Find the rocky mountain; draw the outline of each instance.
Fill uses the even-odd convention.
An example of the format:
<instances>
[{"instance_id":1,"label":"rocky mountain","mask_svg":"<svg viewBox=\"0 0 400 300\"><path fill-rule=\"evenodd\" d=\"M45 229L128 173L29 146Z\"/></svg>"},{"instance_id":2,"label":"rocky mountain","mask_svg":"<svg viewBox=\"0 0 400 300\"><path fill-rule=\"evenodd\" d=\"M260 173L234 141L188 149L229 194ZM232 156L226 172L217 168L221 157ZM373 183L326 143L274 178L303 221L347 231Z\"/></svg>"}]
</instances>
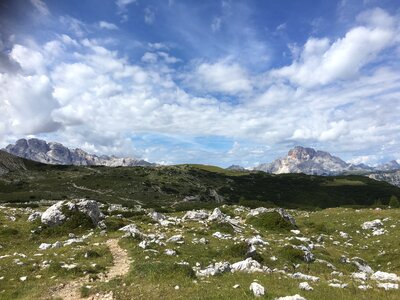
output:
<instances>
[{"instance_id":1,"label":"rocky mountain","mask_svg":"<svg viewBox=\"0 0 400 300\"><path fill-rule=\"evenodd\" d=\"M378 166L377 167L376 169L382 171L389 171L400 170L400 164L395 160L393 160L389 162Z\"/></svg>"},{"instance_id":2,"label":"rocky mountain","mask_svg":"<svg viewBox=\"0 0 400 300\"><path fill-rule=\"evenodd\" d=\"M244 171L247 170L243 167L239 165L232 165L226 168L228 170L240 171Z\"/></svg>"},{"instance_id":3,"label":"rocky mountain","mask_svg":"<svg viewBox=\"0 0 400 300\"><path fill-rule=\"evenodd\" d=\"M400 187L400 170L394 170L396 171L379 172L373 173L368 175L368 177L373 179L381 181L385 181L393 185Z\"/></svg>"},{"instance_id":4,"label":"rocky mountain","mask_svg":"<svg viewBox=\"0 0 400 300\"><path fill-rule=\"evenodd\" d=\"M80 149L70 149L59 143L51 142L47 143L46 141L34 138L30 139L20 139L14 144L9 145L3 150L9 153L20 157L48 164L73 165L78 165L82 166L91 165L100 165L116 167L119 166L151 166L154 165L146 161L133 158L121 158L113 156L98 156L94 154L90 154Z\"/></svg>"},{"instance_id":5,"label":"rocky mountain","mask_svg":"<svg viewBox=\"0 0 400 300\"><path fill-rule=\"evenodd\" d=\"M334 156L327 152L316 150L299 146L297 146L293 149L289 150L287 156L282 158L277 159L271 163L262 164L254 168L256 170L260 170L269 173L279 174L286 173L301 173L313 175L336 175L348 172L360 172L371 171L372 168L362 164L358 165L350 164L335 156Z\"/></svg>"},{"instance_id":6,"label":"rocky mountain","mask_svg":"<svg viewBox=\"0 0 400 300\"><path fill-rule=\"evenodd\" d=\"M24 164L23 160L8 153L0 150L0 176L7 173L11 171L21 170L25 170L26 168Z\"/></svg>"}]
</instances>

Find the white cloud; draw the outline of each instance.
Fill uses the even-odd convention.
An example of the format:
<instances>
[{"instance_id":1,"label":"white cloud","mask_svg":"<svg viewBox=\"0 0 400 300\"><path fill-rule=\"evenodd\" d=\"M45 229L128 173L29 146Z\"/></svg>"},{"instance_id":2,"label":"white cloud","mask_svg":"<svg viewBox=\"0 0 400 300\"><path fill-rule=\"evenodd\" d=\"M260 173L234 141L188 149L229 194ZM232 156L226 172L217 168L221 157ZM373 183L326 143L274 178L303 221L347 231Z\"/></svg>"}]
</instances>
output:
<instances>
[{"instance_id":1,"label":"white cloud","mask_svg":"<svg viewBox=\"0 0 400 300\"><path fill-rule=\"evenodd\" d=\"M219 31L221 26L222 20L220 17L216 17L212 19L211 28L214 33L215 32Z\"/></svg>"},{"instance_id":2,"label":"white cloud","mask_svg":"<svg viewBox=\"0 0 400 300\"><path fill-rule=\"evenodd\" d=\"M359 68L360 75L323 85L311 74L306 72L305 87L312 83L313 89L291 84L279 79L272 81L268 71L263 76L252 73L234 58L209 62L202 61L183 67L187 72L182 80L179 68L171 69L176 59L163 44L149 46L151 50L143 55L142 60L150 64L131 60L108 48L104 40L82 39L62 35L39 46L27 42L14 45L7 57L21 68L13 72L0 71L0 144L25 134L33 134L102 153L132 155L132 151L156 161L232 162L236 159L246 165L267 161L275 157L279 151L299 143L342 154L344 159L373 152L378 157L395 156L400 146L400 125L398 119L400 112L400 64L396 59L373 66L366 72ZM373 14L371 24L354 28L342 38L332 43L327 39L309 39L295 63L304 68L314 60L319 61L315 73L321 68L330 69L332 74L327 80L342 76L340 64L328 68L326 60L330 57L348 57L337 54L340 49L347 53L355 34L362 41L371 39L375 31L393 31L391 24ZM228 149L214 151L195 143L189 149L156 141L151 145L132 147L131 136L141 137L152 134L182 144L196 136L219 137L238 142ZM375 54L367 58L367 62L376 62L378 52L373 46ZM188 87L196 89L193 95ZM367 34L357 33L360 28Z\"/></svg>"},{"instance_id":3,"label":"white cloud","mask_svg":"<svg viewBox=\"0 0 400 300\"><path fill-rule=\"evenodd\" d=\"M103 29L113 30L117 30L118 28L118 26L112 23L111 23L104 21L100 21L99 23L99 27Z\"/></svg>"},{"instance_id":4,"label":"white cloud","mask_svg":"<svg viewBox=\"0 0 400 300\"><path fill-rule=\"evenodd\" d=\"M189 74L187 80L188 84L199 90L209 92L214 92L230 94L235 94L243 92L249 92L252 88L252 84L247 72L238 64L224 60L213 63L202 63L197 66L196 67L192 74Z\"/></svg>"},{"instance_id":5,"label":"white cloud","mask_svg":"<svg viewBox=\"0 0 400 300\"><path fill-rule=\"evenodd\" d=\"M149 7L146 7L144 11L144 19L145 23L150 24L152 24L155 20L155 14L154 10Z\"/></svg>"},{"instance_id":6,"label":"white cloud","mask_svg":"<svg viewBox=\"0 0 400 300\"><path fill-rule=\"evenodd\" d=\"M33 6L38 10L41 15L46 16L50 14L50 12L46 4L41 0L30 0Z\"/></svg>"},{"instance_id":7,"label":"white cloud","mask_svg":"<svg viewBox=\"0 0 400 300\"><path fill-rule=\"evenodd\" d=\"M136 3L136 0L117 0L116 3L116 4L119 8L123 9L128 5L134 3Z\"/></svg>"},{"instance_id":8,"label":"white cloud","mask_svg":"<svg viewBox=\"0 0 400 300\"><path fill-rule=\"evenodd\" d=\"M364 21L365 26L359 26L352 29L342 38L338 39L332 43L326 38L319 39L311 38L307 41L302 50L300 57L290 65L276 70L271 73L274 77L279 77L286 78L299 85L310 87L332 83L336 80L345 80L353 77L358 74L360 70L369 63L383 50L393 45L393 42L396 35L395 21L392 17L382 10L376 9L364 14L359 18Z\"/></svg>"}]
</instances>

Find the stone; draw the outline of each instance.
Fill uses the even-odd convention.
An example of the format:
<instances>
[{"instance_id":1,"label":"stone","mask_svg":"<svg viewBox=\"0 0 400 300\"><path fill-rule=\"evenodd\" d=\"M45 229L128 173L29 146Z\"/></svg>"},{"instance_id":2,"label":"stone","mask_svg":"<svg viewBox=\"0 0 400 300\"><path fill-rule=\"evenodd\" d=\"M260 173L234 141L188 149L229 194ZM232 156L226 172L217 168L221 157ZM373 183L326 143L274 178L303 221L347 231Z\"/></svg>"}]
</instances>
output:
<instances>
[{"instance_id":1,"label":"stone","mask_svg":"<svg viewBox=\"0 0 400 300\"><path fill-rule=\"evenodd\" d=\"M378 282L377 287L382 288L386 290L397 289L395 290L399 289L399 284L391 283L379 283Z\"/></svg>"},{"instance_id":2,"label":"stone","mask_svg":"<svg viewBox=\"0 0 400 300\"><path fill-rule=\"evenodd\" d=\"M381 281L387 281L396 282L400 281L400 277L398 276L394 273L389 273L380 271L376 271L378 272L373 273L371 277L372 280Z\"/></svg>"},{"instance_id":3,"label":"stone","mask_svg":"<svg viewBox=\"0 0 400 300\"><path fill-rule=\"evenodd\" d=\"M382 221L380 219L376 219L372 221L369 221L365 222L361 225L362 229L366 230L373 229L380 227L384 226L383 225Z\"/></svg>"},{"instance_id":4,"label":"stone","mask_svg":"<svg viewBox=\"0 0 400 300\"><path fill-rule=\"evenodd\" d=\"M314 289L307 283L309 282L302 282L299 284L299 288L302 290L308 291L312 291Z\"/></svg>"},{"instance_id":5,"label":"stone","mask_svg":"<svg viewBox=\"0 0 400 300\"><path fill-rule=\"evenodd\" d=\"M264 296L265 292L265 288L263 286L256 282L252 282L249 288L251 292L252 291L254 295L254 296L259 297Z\"/></svg>"},{"instance_id":6,"label":"stone","mask_svg":"<svg viewBox=\"0 0 400 300\"><path fill-rule=\"evenodd\" d=\"M274 299L277 300L305 300L307 299L297 294L296 295L290 296L281 297Z\"/></svg>"},{"instance_id":7,"label":"stone","mask_svg":"<svg viewBox=\"0 0 400 300\"><path fill-rule=\"evenodd\" d=\"M176 256L176 251L171 249L165 249L164 252L166 255L171 256Z\"/></svg>"},{"instance_id":8,"label":"stone","mask_svg":"<svg viewBox=\"0 0 400 300\"><path fill-rule=\"evenodd\" d=\"M166 240L166 242L171 243L176 243L183 242L183 238L184 239L182 235L175 235L171 237Z\"/></svg>"},{"instance_id":9,"label":"stone","mask_svg":"<svg viewBox=\"0 0 400 300\"><path fill-rule=\"evenodd\" d=\"M185 220L203 220L208 218L209 217L209 213L204 210L193 210L191 211L187 211L185 215L184 215L182 219Z\"/></svg>"},{"instance_id":10,"label":"stone","mask_svg":"<svg viewBox=\"0 0 400 300\"><path fill-rule=\"evenodd\" d=\"M48 208L41 216L41 222L49 226L59 225L62 224L66 217L62 212L62 207L64 203L64 201L60 201L53 205Z\"/></svg>"},{"instance_id":11,"label":"stone","mask_svg":"<svg viewBox=\"0 0 400 300\"><path fill-rule=\"evenodd\" d=\"M291 277L295 279L299 279L311 281L315 282L319 281L319 277L308 275L298 272L295 273L288 276Z\"/></svg>"},{"instance_id":12,"label":"stone","mask_svg":"<svg viewBox=\"0 0 400 300\"><path fill-rule=\"evenodd\" d=\"M219 208L215 208L212 213L208 218L208 221L221 221L226 219L228 217L224 214L223 214Z\"/></svg>"},{"instance_id":13,"label":"stone","mask_svg":"<svg viewBox=\"0 0 400 300\"><path fill-rule=\"evenodd\" d=\"M42 214L43 213L39 212L36 211L34 212L33 213L29 215L28 220L28 222L32 222L36 220L41 218Z\"/></svg>"},{"instance_id":14,"label":"stone","mask_svg":"<svg viewBox=\"0 0 400 300\"><path fill-rule=\"evenodd\" d=\"M202 271L201 269L196 271L196 275L200 277L204 277L213 276L227 272L229 272L231 269L230 264L227 262L218 262L214 264L211 264L204 269Z\"/></svg>"},{"instance_id":15,"label":"stone","mask_svg":"<svg viewBox=\"0 0 400 300\"><path fill-rule=\"evenodd\" d=\"M259 262L249 257L242 261L237 262L231 265L231 272L233 273L239 271L248 273L261 272L267 272L270 270L266 267L263 267Z\"/></svg>"},{"instance_id":16,"label":"stone","mask_svg":"<svg viewBox=\"0 0 400 300\"><path fill-rule=\"evenodd\" d=\"M286 210L282 208L278 208L277 212L281 215L281 217L285 219L285 220L290 222L293 226L296 226L296 222L293 216L289 214Z\"/></svg>"},{"instance_id":17,"label":"stone","mask_svg":"<svg viewBox=\"0 0 400 300\"><path fill-rule=\"evenodd\" d=\"M40 250L46 250L51 248L52 246L52 244L46 243L41 243L39 247Z\"/></svg>"}]
</instances>

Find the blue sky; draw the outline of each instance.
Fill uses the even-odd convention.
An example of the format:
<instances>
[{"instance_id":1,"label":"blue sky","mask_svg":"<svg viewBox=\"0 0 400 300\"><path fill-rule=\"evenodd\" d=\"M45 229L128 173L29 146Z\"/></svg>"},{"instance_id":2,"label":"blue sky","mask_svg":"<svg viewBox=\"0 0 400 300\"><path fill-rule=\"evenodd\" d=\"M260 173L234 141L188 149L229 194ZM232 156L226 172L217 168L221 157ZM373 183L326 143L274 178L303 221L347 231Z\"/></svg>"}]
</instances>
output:
<instances>
[{"instance_id":1,"label":"blue sky","mask_svg":"<svg viewBox=\"0 0 400 300\"><path fill-rule=\"evenodd\" d=\"M15 0L1 2L0 20L0 147L23 137L37 137L96 153L140 157L154 162L167 163L195 162L227 166L231 164L250 166L269 161L284 154L295 145L309 146L328 151L351 162L372 164L400 158L400 6L398 1L351 0L331 1L146 1L142 0L76 1Z\"/></svg>"}]
</instances>

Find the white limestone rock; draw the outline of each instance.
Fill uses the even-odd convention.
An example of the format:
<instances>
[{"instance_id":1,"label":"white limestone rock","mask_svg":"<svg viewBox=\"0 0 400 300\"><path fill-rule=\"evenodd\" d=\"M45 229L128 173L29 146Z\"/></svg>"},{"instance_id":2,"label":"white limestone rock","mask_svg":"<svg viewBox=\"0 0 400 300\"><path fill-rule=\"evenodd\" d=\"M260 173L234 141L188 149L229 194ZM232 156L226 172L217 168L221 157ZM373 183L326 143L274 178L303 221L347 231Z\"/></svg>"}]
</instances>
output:
<instances>
[{"instance_id":1,"label":"white limestone rock","mask_svg":"<svg viewBox=\"0 0 400 300\"><path fill-rule=\"evenodd\" d=\"M275 300L305 300L307 299L303 297L297 294L292 296L287 296L283 297L275 298Z\"/></svg>"},{"instance_id":2,"label":"white limestone rock","mask_svg":"<svg viewBox=\"0 0 400 300\"><path fill-rule=\"evenodd\" d=\"M43 213L39 212L36 211L34 212L33 213L29 215L28 220L28 222L32 222L36 220L41 218L42 214Z\"/></svg>"},{"instance_id":3,"label":"white limestone rock","mask_svg":"<svg viewBox=\"0 0 400 300\"><path fill-rule=\"evenodd\" d=\"M52 244L46 243L41 243L39 247L40 250L46 250L51 248L52 246Z\"/></svg>"},{"instance_id":4,"label":"white limestone rock","mask_svg":"<svg viewBox=\"0 0 400 300\"><path fill-rule=\"evenodd\" d=\"M388 273L386 272L378 271L374 273L373 273L371 277L372 280L381 281L399 282L400 281L400 277L398 276L394 273Z\"/></svg>"},{"instance_id":5,"label":"white limestone rock","mask_svg":"<svg viewBox=\"0 0 400 300\"><path fill-rule=\"evenodd\" d=\"M311 291L313 290L313 286L312 288L308 283L309 282L301 282L299 285L299 289L307 291Z\"/></svg>"},{"instance_id":6,"label":"white limestone rock","mask_svg":"<svg viewBox=\"0 0 400 300\"><path fill-rule=\"evenodd\" d=\"M265 295L265 288L263 286L256 282L252 282L249 288L253 293L255 297L260 297Z\"/></svg>"},{"instance_id":7,"label":"white limestone rock","mask_svg":"<svg viewBox=\"0 0 400 300\"><path fill-rule=\"evenodd\" d=\"M375 229L383 226L383 224L381 220L380 219L376 219L372 221L369 221L365 222L361 225L362 229L366 230Z\"/></svg>"},{"instance_id":8,"label":"white limestone rock","mask_svg":"<svg viewBox=\"0 0 400 300\"><path fill-rule=\"evenodd\" d=\"M186 220L204 220L208 218L209 217L209 213L207 211L203 210L193 210L191 211L187 211L185 215L184 215L182 219L185 221Z\"/></svg>"},{"instance_id":9,"label":"white limestone rock","mask_svg":"<svg viewBox=\"0 0 400 300\"><path fill-rule=\"evenodd\" d=\"M217 262L217 263L209 265L204 269L197 269L196 271L196 275L200 277L202 277L215 276L215 275L223 273L228 272L231 270L231 267L229 263L227 262Z\"/></svg>"},{"instance_id":10,"label":"white limestone rock","mask_svg":"<svg viewBox=\"0 0 400 300\"><path fill-rule=\"evenodd\" d=\"M254 260L250 257L242 261L237 262L231 265L231 271L232 273L240 271L241 272L251 273L258 272L269 272L269 270L267 267L263 267L258 261Z\"/></svg>"},{"instance_id":11,"label":"white limestone rock","mask_svg":"<svg viewBox=\"0 0 400 300\"><path fill-rule=\"evenodd\" d=\"M379 283L378 282L377 287L382 288L386 290L399 289L399 284L391 283Z\"/></svg>"}]
</instances>

